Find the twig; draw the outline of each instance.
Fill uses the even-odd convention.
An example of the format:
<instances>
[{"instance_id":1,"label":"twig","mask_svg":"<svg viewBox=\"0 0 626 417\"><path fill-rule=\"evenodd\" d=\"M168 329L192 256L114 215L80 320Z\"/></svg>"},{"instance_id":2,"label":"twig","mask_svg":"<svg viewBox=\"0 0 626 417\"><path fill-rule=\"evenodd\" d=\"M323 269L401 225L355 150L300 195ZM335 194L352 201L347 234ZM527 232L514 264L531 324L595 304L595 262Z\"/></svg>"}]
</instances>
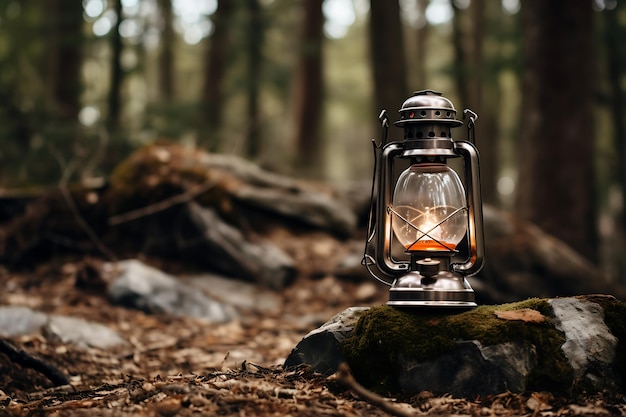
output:
<instances>
[{"instance_id":1,"label":"twig","mask_svg":"<svg viewBox=\"0 0 626 417\"><path fill-rule=\"evenodd\" d=\"M369 403L374 405L391 415L399 417L415 417L416 414L403 409L390 402L389 400L370 391L358 383L351 374L348 365L345 363L341 363L336 374L337 380L348 388L355 392L358 396Z\"/></svg>"},{"instance_id":2,"label":"twig","mask_svg":"<svg viewBox=\"0 0 626 417\"><path fill-rule=\"evenodd\" d=\"M24 367L32 369L42 374L55 385L66 385L70 383L68 377L61 371L54 366L37 357L27 353L23 350L18 348L7 341L0 338L0 352L4 353L10 360L24 368Z\"/></svg>"},{"instance_id":3,"label":"twig","mask_svg":"<svg viewBox=\"0 0 626 417\"><path fill-rule=\"evenodd\" d=\"M109 258L109 260L114 261L117 259L116 255L110 250L103 243L81 215L69 190L67 184L71 175L74 170L75 160L70 161L70 163L66 165L62 156L57 152L55 148L51 147L50 151L57 160L59 164L63 169L63 173L58 185L60 191L63 197L79 226L87 235L92 242L101 253Z\"/></svg>"},{"instance_id":4,"label":"twig","mask_svg":"<svg viewBox=\"0 0 626 417\"><path fill-rule=\"evenodd\" d=\"M204 182L181 193L165 199L153 204L110 217L107 223L111 226L114 226L161 212L175 205L185 203L214 187L217 183L216 179L209 178Z\"/></svg>"}]
</instances>

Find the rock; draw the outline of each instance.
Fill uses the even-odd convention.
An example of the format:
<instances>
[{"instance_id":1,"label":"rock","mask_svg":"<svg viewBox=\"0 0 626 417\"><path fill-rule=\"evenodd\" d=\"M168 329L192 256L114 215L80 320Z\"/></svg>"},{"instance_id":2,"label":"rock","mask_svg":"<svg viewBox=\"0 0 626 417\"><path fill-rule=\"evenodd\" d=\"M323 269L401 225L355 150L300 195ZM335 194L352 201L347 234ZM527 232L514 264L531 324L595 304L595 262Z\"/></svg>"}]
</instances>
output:
<instances>
[{"instance_id":1,"label":"rock","mask_svg":"<svg viewBox=\"0 0 626 417\"><path fill-rule=\"evenodd\" d=\"M401 389L417 393L427 391L444 393L471 398L488 393L499 393L509 391L522 393L525 389L525 380L536 363L536 353L533 345L525 343L506 343L490 346L484 346L476 341L459 341L454 350L445 353L433 360L425 361L416 360L410 357L400 356L398 361L400 368L398 375L398 384Z\"/></svg>"},{"instance_id":2,"label":"rock","mask_svg":"<svg viewBox=\"0 0 626 417\"><path fill-rule=\"evenodd\" d=\"M0 336L11 337L36 333L41 333L46 336L59 340L64 343L72 344L81 347L93 347L103 349L126 344L125 340L116 332L101 324L91 322L78 318L56 315L50 315L34 311L29 308L20 306L1 306L0 311Z\"/></svg>"},{"instance_id":3,"label":"rock","mask_svg":"<svg viewBox=\"0 0 626 417\"><path fill-rule=\"evenodd\" d=\"M282 304L282 300L278 293L255 284L226 278L225 277L213 274L203 273L204 274L185 276L182 280L191 286L198 289L228 305L232 306L238 309L244 309L273 314L277 314L281 312Z\"/></svg>"},{"instance_id":4,"label":"rock","mask_svg":"<svg viewBox=\"0 0 626 417\"><path fill-rule=\"evenodd\" d=\"M50 315L49 320L44 328L44 332L48 335L57 338L63 343L72 344L82 348L91 347L105 350L116 346L125 345L126 341L116 332L101 324L88 322L79 318L56 315Z\"/></svg>"},{"instance_id":5,"label":"rock","mask_svg":"<svg viewBox=\"0 0 626 417\"><path fill-rule=\"evenodd\" d=\"M578 294L591 294L598 293L611 294L621 299L626 298L626 289L622 286L609 282L591 262L562 241L548 234L534 224L485 204L483 208L486 249L486 261L483 268L476 277L481 283L470 281L476 292L477 299L484 303L501 303L521 300L531 297L541 297L574 296Z\"/></svg>"},{"instance_id":6,"label":"rock","mask_svg":"<svg viewBox=\"0 0 626 417\"><path fill-rule=\"evenodd\" d=\"M108 294L113 302L142 310L154 314L166 313L176 316L190 316L216 323L228 322L238 316L233 308L208 297L196 289L182 283L175 278L161 271L146 265L139 261L133 259L114 263L103 264L103 272L112 276L109 280Z\"/></svg>"},{"instance_id":7,"label":"rock","mask_svg":"<svg viewBox=\"0 0 626 417\"><path fill-rule=\"evenodd\" d=\"M11 337L13 336L29 334L39 332L44 325L48 322L48 317L45 313L36 312L27 307L19 306L0 306L0 335Z\"/></svg>"},{"instance_id":8,"label":"rock","mask_svg":"<svg viewBox=\"0 0 626 417\"><path fill-rule=\"evenodd\" d=\"M322 186L270 172L243 158L232 155L211 154L198 149L160 142L139 149L116 167L110 178L110 189L107 197L112 203L114 211L126 211L139 199L144 202L153 201L161 193L176 190L182 190L204 206L217 209L221 217L234 219L262 212L267 216L265 220L276 223L297 223L317 229L323 229L332 234L344 237L352 235L356 231L357 219L352 210L346 208L331 190L323 193Z\"/></svg>"},{"instance_id":9,"label":"rock","mask_svg":"<svg viewBox=\"0 0 626 417\"><path fill-rule=\"evenodd\" d=\"M469 398L506 392L545 391L560 394L602 392L618 394L626 377L626 328L622 325L626 320L626 303L609 296L589 296L548 299L531 299L521 302L496 306L482 306L470 311L455 314L433 310L401 310L386 306L367 308L349 308L306 336L294 349L285 362L286 369L306 363L314 371L328 375L336 371L340 363L347 362L357 380L367 388L386 394L413 394L428 390L436 395L448 394ZM507 311L519 311L521 314L501 314Z\"/></svg>"},{"instance_id":10,"label":"rock","mask_svg":"<svg viewBox=\"0 0 626 417\"><path fill-rule=\"evenodd\" d=\"M211 266L215 270L237 277L253 281L268 287L276 289L284 288L295 279L296 271L293 261L286 253L272 243L266 240L251 241L238 229L221 220L216 211L192 202L187 205L187 223L184 227L188 232L180 237L180 253L194 254L198 257L204 259L204 263Z\"/></svg>"},{"instance_id":11,"label":"rock","mask_svg":"<svg viewBox=\"0 0 626 417\"><path fill-rule=\"evenodd\" d=\"M575 378L587 377L593 380L600 378L592 373L599 369L602 373L609 372L615 357L618 340L611 332L605 323L604 310L599 304L575 298L562 298L549 301L554 311L555 317L555 327L565 334L566 342L562 345L562 349L573 369Z\"/></svg>"},{"instance_id":12,"label":"rock","mask_svg":"<svg viewBox=\"0 0 626 417\"><path fill-rule=\"evenodd\" d=\"M334 316L321 327L310 332L304 338L293 350L287 359L284 364L284 368L292 368L302 364L310 365L313 371L328 375L336 372L340 363L345 362L344 356L342 352L342 343L345 338L350 335L359 319L370 308L366 307L351 307Z\"/></svg>"}]
</instances>

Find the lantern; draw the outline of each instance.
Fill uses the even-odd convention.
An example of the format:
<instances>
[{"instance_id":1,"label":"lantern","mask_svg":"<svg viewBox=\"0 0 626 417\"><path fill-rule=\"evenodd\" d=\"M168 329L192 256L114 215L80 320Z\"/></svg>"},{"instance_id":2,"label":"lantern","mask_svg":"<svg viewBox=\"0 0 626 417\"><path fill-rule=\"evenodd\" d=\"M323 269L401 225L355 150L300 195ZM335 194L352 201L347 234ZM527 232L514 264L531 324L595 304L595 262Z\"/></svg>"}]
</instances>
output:
<instances>
[{"instance_id":1,"label":"lantern","mask_svg":"<svg viewBox=\"0 0 626 417\"><path fill-rule=\"evenodd\" d=\"M380 119L383 130L383 140L379 143L373 140L375 160L369 223L363 262L372 276L390 286L388 305L400 307L421 307L472 308L476 306L474 293L466 278L478 272L484 261L484 246L478 151L473 143L474 125L478 115L466 109L463 116L468 115L468 142L452 139L451 129L463 125L462 121L456 119L456 111L451 101L432 90L417 91L401 105L400 118L395 124L404 130L404 141L387 141L388 119L386 111L381 112ZM462 158L462 179L448 163L457 158Z\"/></svg>"}]
</instances>

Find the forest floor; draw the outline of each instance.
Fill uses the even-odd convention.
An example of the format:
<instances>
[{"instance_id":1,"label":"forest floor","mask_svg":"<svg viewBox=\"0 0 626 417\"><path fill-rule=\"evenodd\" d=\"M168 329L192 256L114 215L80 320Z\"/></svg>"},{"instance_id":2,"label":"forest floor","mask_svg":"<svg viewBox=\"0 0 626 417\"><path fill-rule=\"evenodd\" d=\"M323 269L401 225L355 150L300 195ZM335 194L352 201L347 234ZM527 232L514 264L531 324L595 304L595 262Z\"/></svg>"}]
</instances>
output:
<instances>
[{"instance_id":1,"label":"forest floor","mask_svg":"<svg viewBox=\"0 0 626 417\"><path fill-rule=\"evenodd\" d=\"M548 393L502 394L481 398L461 399L424 393L412 397L389 399L381 406L363 395L348 379L336 375L326 378L301 369L284 371L281 365L294 346L310 331L347 307L357 305L376 305L386 302L386 290L374 283L342 280L330 275L313 278L300 278L282 292L259 288L266 302L247 308L239 308L241 319L223 324L209 324L197 319L153 315L111 304L101 292L76 286L77 271L82 268L84 259L49 262L29 271L10 271L0 267L0 305L24 305L43 312L77 317L104 324L122 335L129 345L110 349L81 348L40 334L11 338L11 342L28 353L56 366L69 376L70 384L55 386L32 370L24 369L0 375L0 416L91 416L95 415L126 416L347 416L428 415L451 416L551 416L626 415L626 404L595 396L577 399L555 398ZM10 369L6 356L0 354L0 368Z\"/></svg>"}]
</instances>

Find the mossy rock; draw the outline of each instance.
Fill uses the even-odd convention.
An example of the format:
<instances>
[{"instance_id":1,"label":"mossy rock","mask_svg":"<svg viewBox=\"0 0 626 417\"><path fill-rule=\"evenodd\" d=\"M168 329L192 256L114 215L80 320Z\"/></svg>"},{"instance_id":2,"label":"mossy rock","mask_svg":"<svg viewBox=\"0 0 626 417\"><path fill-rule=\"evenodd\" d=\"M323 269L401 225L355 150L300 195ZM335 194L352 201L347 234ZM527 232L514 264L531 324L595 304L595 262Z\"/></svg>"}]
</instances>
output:
<instances>
[{"instance_id":1,"label":"mossy rock","mask_svg":"<svg viewBox=\"0 0 626 417\"><path fill-rule=\"evenodd\" d=\"M348 363L357 381L368 388L385 395L412 394L423 391L467 397L505 392L546 391L562 395L571 395L584 392L621 393L626 372L626 303L609 296L587 296L550 299L533 299L504 305L484 306L462 313L434 310L402 310L386 306L378 306L362 311L348 333L345 329L335 337L344 361ZM322 348L306 343L304 339L290 355L289 363L307 362L307 358L315 356L310 352ZM325 362L338 362L336 358L329 360ZM317 341L322 340L316 332Z\"/></svg>"}]
</instances>

